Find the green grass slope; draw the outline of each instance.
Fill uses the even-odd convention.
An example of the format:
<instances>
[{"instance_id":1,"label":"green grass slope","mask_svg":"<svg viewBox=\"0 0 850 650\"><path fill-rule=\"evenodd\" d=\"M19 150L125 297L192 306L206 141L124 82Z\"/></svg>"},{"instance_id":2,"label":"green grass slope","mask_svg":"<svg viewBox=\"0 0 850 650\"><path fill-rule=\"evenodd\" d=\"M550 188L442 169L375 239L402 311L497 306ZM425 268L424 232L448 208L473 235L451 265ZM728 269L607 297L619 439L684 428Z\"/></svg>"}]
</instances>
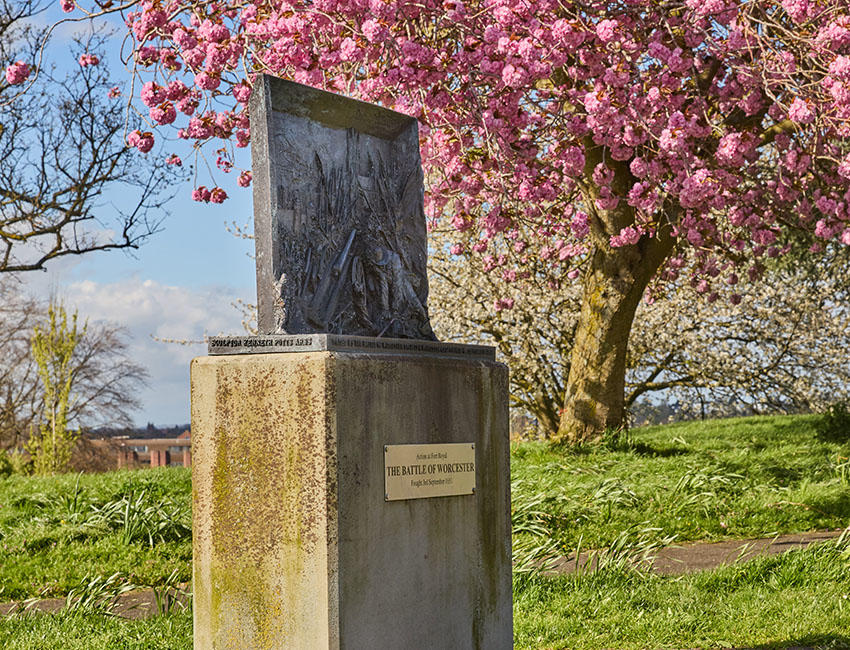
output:
<instances>
[{"instance_id":1,"label":"green grass slope","mask_svg":"<svg viewBox=\"0 0 850 650\"><path fill-rule=\"evenodd\" d=\"M151 470L121 471L103 474L42 477L11 476L0 481L0 601L35 597L61 596L90 577L123 573L130 582L141 585L162 584L175 569L180 579L189 580L191 576L191 472L181 467Z\"/></svg>"},{"instance_id":2,"label":"green grass slope","mask_svg":"<svg viewBox=\"0 0 850 650\"><path fill-rule=\"evenodd\" d=\"M636 429L623 438L598 446L576 450L554 447L541 443L519 443L512 450L512 492L515 532L543 530L564 548L597 548L606 546L628 529L652 541L675 535L676 541L761 537L826 528L843 528L850 523L850 431L846 442L826 441L817 434L821 416L774 416L694 422Z\"/></svg>"}]
</instances>

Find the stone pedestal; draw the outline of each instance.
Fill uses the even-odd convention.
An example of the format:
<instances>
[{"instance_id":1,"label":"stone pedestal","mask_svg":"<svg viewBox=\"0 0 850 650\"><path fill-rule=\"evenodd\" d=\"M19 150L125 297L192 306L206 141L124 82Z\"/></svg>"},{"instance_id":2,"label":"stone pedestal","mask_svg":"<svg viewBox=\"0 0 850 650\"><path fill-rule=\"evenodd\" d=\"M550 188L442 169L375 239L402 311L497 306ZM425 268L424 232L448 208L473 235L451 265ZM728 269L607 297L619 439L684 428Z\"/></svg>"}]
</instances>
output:
<instances>
[{"instance_id":1,"label":"stone pedestal","mask_svg":"<svg viewBox=\"0 0 850 650\"><path fill-rule=\"evenodd\" d=\"M192 438L194 521L194 648L198 649L322 649L495 650L512 647L507 367L493 361L429 353L389 354L323 350L291 353L235 354L195 359L192 364ZM386 501L385 445L474 443L475 485L474 494Z\"/></svg>"}]
</instances>

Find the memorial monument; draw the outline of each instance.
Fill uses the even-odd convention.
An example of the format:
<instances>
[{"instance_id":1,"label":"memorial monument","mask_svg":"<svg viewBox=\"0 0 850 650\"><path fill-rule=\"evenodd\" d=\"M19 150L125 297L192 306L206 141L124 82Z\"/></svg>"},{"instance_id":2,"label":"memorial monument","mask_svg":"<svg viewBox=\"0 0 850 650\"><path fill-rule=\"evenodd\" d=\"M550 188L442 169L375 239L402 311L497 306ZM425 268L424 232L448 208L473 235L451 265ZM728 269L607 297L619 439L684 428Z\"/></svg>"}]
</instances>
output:
<instances>
[{"instance_id":1,"label":"memorial monument","mask_svg":"<svg viewBox=\"0 0 850 650\"><path fill-rule=\"evenodd\" d=\"M256 80L251 105L259 335L211 338L208 356L192 361L192 389L195 649L379 649L384 648L499 649L512 647L507 368L495 361L493 348L436 342L427 313L426 237L417 122L412 118L375 106L264 75Z\"/></svg>"}]
</instances>

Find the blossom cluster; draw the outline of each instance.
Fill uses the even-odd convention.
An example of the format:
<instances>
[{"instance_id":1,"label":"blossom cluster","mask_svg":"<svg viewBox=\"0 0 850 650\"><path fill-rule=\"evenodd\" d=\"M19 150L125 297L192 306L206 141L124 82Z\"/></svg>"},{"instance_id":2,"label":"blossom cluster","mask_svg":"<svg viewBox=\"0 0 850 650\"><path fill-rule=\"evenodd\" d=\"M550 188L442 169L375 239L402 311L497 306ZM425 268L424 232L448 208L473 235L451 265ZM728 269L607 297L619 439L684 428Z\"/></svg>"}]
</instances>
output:
<instances>
[{"instance_id":1,"label":"blossom cluster","mask_svg":"<svg viewBox=\"0 0 850 650\"><path fill-rule=\"evenodd\" d=\"M733 278L705 294L680 283L668 284L655 300L641 303L629 340L625 392L629 402L638 395L656 395L665 403L745 406L758 412L819 411L850 394L850 366L845 362L850 345L850 303L834 300L843 290L850 251L833 245L823 258L771 269L767 281L746 285ZM548 437L556 432L565 394L560 378L568 376L582 301L582 288L566 280L562 269L547 266L531 243L523 253L537 252L529 261L532 274L507 286L498 274L483 272L481 256L451 250L458 236L448 224L429 233L429 315L439 339L495 345L499 359L511 365L510 388L512 406L528 411L537 421L538 433ZM517 296L512 309L494 309L493 296ZM491 242L490 255L511 254L510 250Z\"/></svg>"},{"instance_id":2,"label":"blossom cluster","mask_svg":"<svg viewBox=\"0 0 850 650\"><path fill-rule=\"evenodd\" d=\"M223 203L227 198L227 194L225 190L219 187L215 187L209 190L206 186L200 186L192 191L192 200L207 203L211 202L218 204Z\"/></svg>"},{"instance_id":3,"label":"blossom cluster","mask_svg":"<svg viewBox=\"0 0 850 650\"><path fill-rule=\"evenodd\" d=\"M250 139L247 105L256 73L265 72L375 102L415 116L420 122L421 145L429 186L425 206L431 220L447 219L460 231L474 230L478 237L469 247L483 258L492 239L501 238L520 248L536 239L535 250L548 265L569 269L574 276L592 249L634 247L667 232L696 254L685 268L671 255L661 271L662 280L676 280L685 272L695 289L711 293L715 284L734 273L757 279L768 259L786 254L788 230L805 230L820 239L850 242L850 12L846 0L688 0L678 9L649 0L612 3L599 0L393 0L256 0L247 3L147 0L126 16L144 103L154 125L175 125L179 137L220 148L223 140L245 147ZM484 265L509 280L523 269L520 261Z\"/></svg>"},{"instance_id":4,"label":"blossom cluster","mask_svg":"<svg viewBox=\"0 0 850 650\"><path fill-rule=\"evenodd\" d=\"M81 67L85 67L89 66L98 65L100 61L99 57L97 55L89 53L84 53L79 56L78 62Z\"/></svg>"},{"instance_id":5,"label":"blossom cluster","mask_svg":"<svg viewBox=\"0 0 850 650\"><path fill-rule=\"evenodd\" d=\"M127 142L128 146L137 148L142 153L147 153L153 148L154 142L154 135L150 132L142 132L138 129L129 133L127 137Z\"/></svg>"},{"instance_id":6,"label":"blossom cluster","mask_svg":"<svg viewBox=\"0 0 850 650\"><path fill-rule=\"evenodd\" d=\"M7 67L5 73L6 81L11 85L16 85L21 84L27 80L31 72L30 66L22 61L17 61Z\"/></svg>"}]
</instances>

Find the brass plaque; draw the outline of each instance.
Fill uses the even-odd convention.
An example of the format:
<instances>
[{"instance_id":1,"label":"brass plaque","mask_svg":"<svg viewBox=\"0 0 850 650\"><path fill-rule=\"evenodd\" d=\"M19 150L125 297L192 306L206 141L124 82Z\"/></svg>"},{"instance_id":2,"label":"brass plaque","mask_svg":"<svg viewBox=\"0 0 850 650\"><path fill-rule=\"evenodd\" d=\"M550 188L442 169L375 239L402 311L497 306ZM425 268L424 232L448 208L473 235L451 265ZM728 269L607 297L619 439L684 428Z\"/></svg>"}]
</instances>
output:
<instances>
[{"instance_id":1,"label":"brass plaque","mask_svg":"<svg viewBox=\"0 0 850 650\"><path fill-rule=\"evenodd\" d=\"M476 482L475 471L475 443L447 443L445 444L423 444L385 445L384 452L385 500L389 501L410 499L474 494Z\"/></svg>"}]
</instances>

